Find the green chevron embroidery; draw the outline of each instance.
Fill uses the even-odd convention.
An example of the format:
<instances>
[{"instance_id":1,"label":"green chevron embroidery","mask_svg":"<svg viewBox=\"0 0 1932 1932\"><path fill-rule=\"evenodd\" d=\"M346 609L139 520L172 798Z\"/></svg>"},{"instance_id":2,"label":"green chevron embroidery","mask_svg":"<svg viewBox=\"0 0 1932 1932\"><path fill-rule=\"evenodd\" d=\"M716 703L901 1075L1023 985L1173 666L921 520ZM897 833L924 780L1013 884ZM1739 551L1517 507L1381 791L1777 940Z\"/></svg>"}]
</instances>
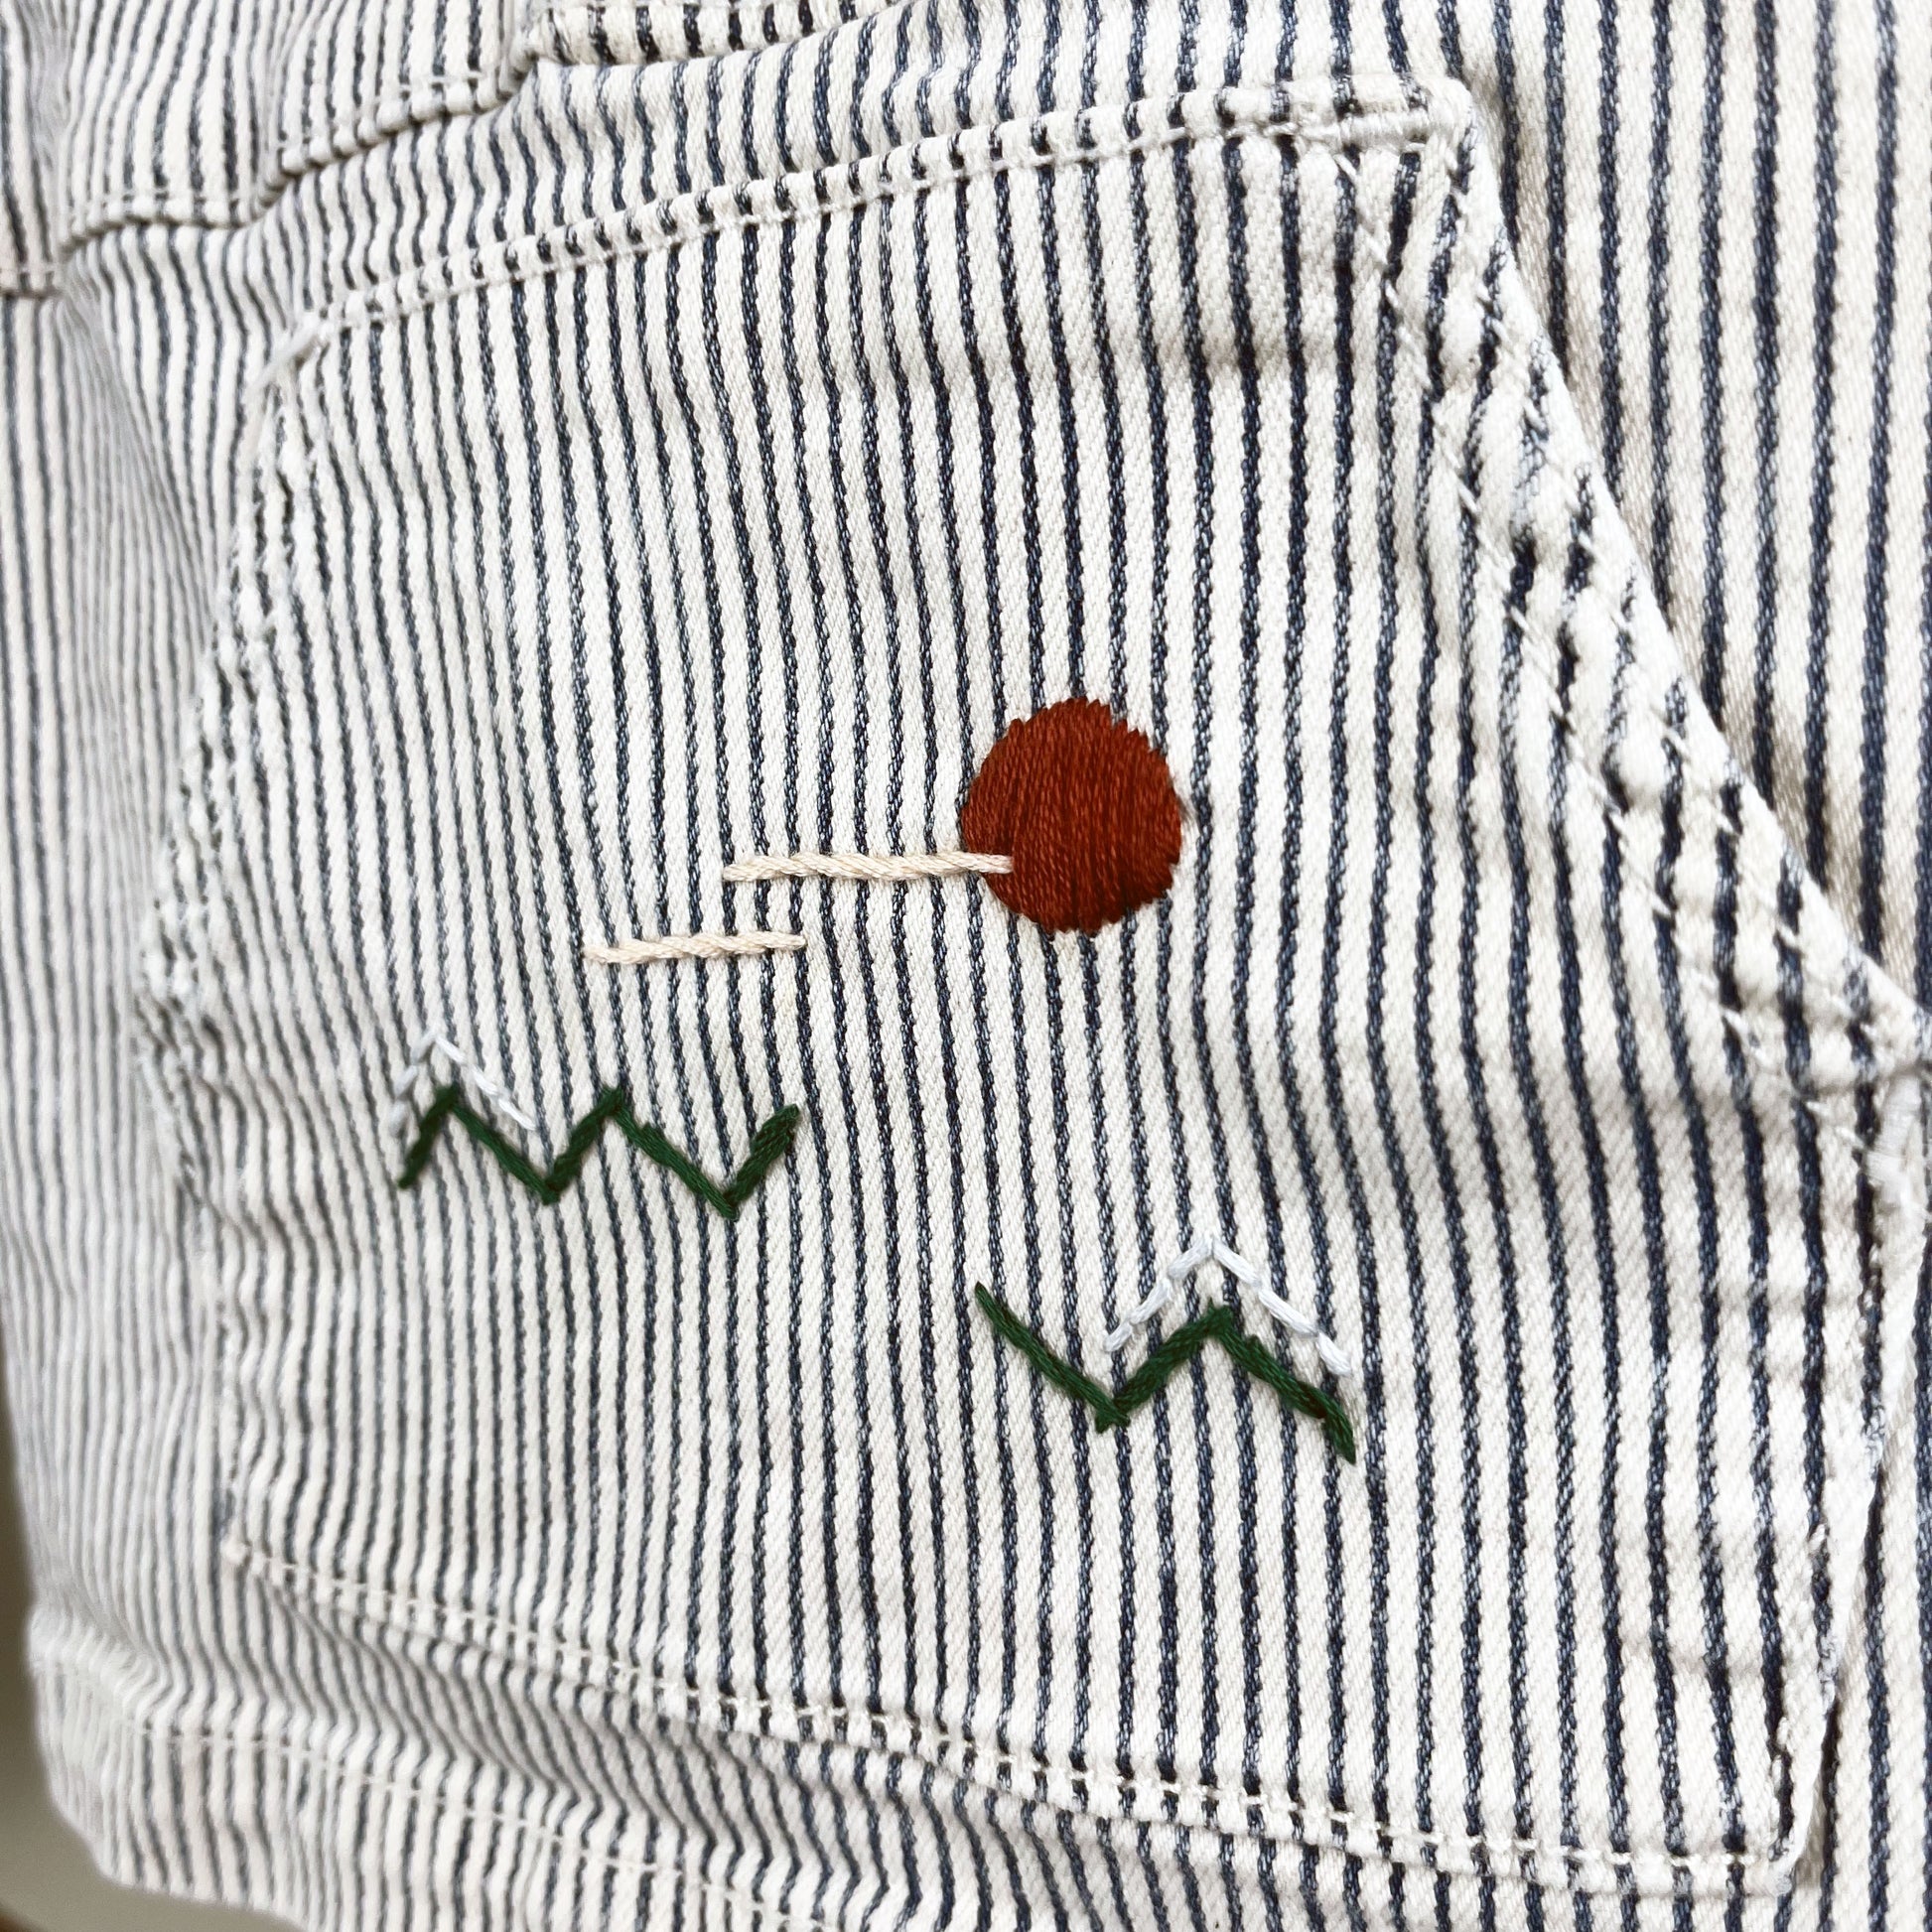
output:
<instances>
[{"instance_id":1,"label":"green chevron embroidery","mask_svg":"<svg viewBox=\"0 0 1932 1932\"><path fill-rule=\"evenodd\" d=\"M447 1122L454 1120L507 1172L547 1204L556 1205L575 1180L607 1123L613 1123L638 1151L673 1174L729 1221L790 1148L801 1115L795 1106L782 1107L758 1129L743 1165L720 1186L655 1125L637 1122L621 1090L608 1088L572 1130L564 1148L547 1172L539 1169L465 1101L456 1084L440 1087L423 1115L421 1126L395 1180L399 1190L411 1188L422 1174Z\"/></svg>"},{"instance_id":2,"label":"green chevron embroidery","mask_svg":"<svg viewBox=\"0 0 1932 1932\"><path fill-rule=\"evenodd\" d=\"M1353 1464L1356 1454L1352 1423L1336 1397L1302 1380L1273 1357L1261 1343L1242 1331L1231 1309L1218 1306L1193 1319L1151 1348L1144 1362L1116 1390L1110 1391L1059 1357L1033 1329L981 1285L974 1290L978 1304L1001 1336L1022 1352L1048 1381L1093 1411L1096 1433L1124 1425L1134 1412L1159 1393L1173 1373L1187 1364L1211 1341L1218 1342L1237 1364L1273 1388L1287 1407L1320 1422L1331 1447L1343 1461Z\"/></svg>"}]
</instances>

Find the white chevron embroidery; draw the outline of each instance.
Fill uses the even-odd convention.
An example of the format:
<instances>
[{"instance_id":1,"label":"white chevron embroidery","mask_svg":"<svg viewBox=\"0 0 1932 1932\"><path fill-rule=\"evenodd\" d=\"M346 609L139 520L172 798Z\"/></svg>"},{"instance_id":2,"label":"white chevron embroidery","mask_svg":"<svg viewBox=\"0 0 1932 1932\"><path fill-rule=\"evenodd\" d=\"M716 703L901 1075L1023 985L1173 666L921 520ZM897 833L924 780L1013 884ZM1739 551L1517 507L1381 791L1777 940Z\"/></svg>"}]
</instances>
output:
<instances>
[{"instance_id":1,"label":"white chevron embroidery","mask_svg":"<svg viewBox=\"0 0 1932 1932\"><path fill-rule=\"evenodd\" d=\"M1356 1374L1351 1355L1310 1315L1275 1293L1258 1270L1220 1236L1203 1236L1170 1263L1152 1291L1104 1340L1108 1352L1119 1352L1135 1331L1168 1305L1181 1283L1210 1261L1219 1265L1244 1291L1251 1293L1267 1311L1302 1339L1311 1343L1324 1366L1339 1379L1351 1379Z\"/></svg>"}]
</instances>

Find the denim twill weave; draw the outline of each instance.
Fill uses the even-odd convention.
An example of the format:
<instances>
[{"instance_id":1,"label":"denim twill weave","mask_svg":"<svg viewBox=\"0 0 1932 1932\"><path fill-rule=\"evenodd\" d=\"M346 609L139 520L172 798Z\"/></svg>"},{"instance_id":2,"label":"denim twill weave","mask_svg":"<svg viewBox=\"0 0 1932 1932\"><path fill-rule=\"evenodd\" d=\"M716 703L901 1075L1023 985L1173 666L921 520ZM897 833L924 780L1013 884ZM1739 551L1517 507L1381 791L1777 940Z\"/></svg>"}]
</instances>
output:
<instances>
[{"instance_id":1,"label":"denim twill weave","mask_svg":"<svg viewBox=\"0 0 1932 1932\"><path fill-rule=\"evenodd\" d=\"M1920 1070L1932 878L1928 331L1932 326L1932 25L1877 9L1275 11L965 5L256 9L0 7L0 725L8 748L0 1293L37 1568L42 1733L62 1801L116 1871L330 1927L1235 1925L1924 1924L1932 1625L1916 1541L1932 1492ZM975 768L1008 724L1073 693L1102 699L1163 752L1184 811L1172 892L1100 933L1046 935L977 879L725 881L762 853L946 851ZM1200 1269L1116 1357L1106 1340L1200 1241L1237 1250L1349 1360L1355 1464L1213 1348L1106 1435L986 1321L982 1284L1061 1358L1105 1382L1214 1306L1311 1378L1319 1360L1227 1273ZM542 1171L605 1091L720 1177L783 1107L798 1131L728 1220L613 1132L550 1201L457 1134L399 1190L421 1046ZM586 946L734 927L802 934L787 954L612 967Z\"/></svg>"}]
</instances>

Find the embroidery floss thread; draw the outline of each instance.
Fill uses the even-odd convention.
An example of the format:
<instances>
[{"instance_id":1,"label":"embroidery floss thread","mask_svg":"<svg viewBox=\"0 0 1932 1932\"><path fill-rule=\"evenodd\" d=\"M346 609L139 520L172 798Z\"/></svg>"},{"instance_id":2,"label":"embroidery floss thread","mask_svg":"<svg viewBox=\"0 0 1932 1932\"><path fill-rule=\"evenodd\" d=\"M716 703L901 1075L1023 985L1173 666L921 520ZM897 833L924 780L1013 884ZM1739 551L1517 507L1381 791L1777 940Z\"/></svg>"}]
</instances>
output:
<instances>
[{"instance_id":1,"label":"embroidery floss thread","mask_svg":"<svg viewBox=\"0 0 1932 1932\"><path fill-rule=\"evenodd\" d=\"M960 815L960 841L972 850L1011 854L1011 874L988 880L991 889L1011 909L1050 930L1096 931L1168 893L1182 846L1180 805L1167 762L1148 738L1097 701L1070 697L1010 725L979 766Z\"/></svg>"},{"instance_id":2,"label":"embroidery floss thread","mask_svg":"<svg viewBox=\"0 0 1932 1932\"><path fill-rule=\"evenodd\" d=\"M952 849L920 854L870 854L854 852L799 852L786 855L757 855L726 865L722 877L727 884L768 883L796 879L852 880L870 883L891 883L941 879L964 875L996 875L1011 872L1013 860L1001 854Z\"/></svg>"},{"instance_id":3,"label":"embroidery floss thread","mask_svg":"<svg viewBox=\"0 0 1932 1932\"><path fill-rule=\"evenodd\" d=\"M585 943L582 954L591 963L624 966L683 960L711 961L803 950L807 943L805 934L758 930L743 932L705 932L651 935L604 943Z\"/></svg>"},{"instance_id":4,"label":"embroidery floss thread","mask_svg":"<svg viewBox=\"0 0 1932 1932\"><path fill-rule=\"evenodd\" d=\"M744 1163L721 1186L655 1125L637 1121L621 1089L606 1089L589 1112L573 1128L561 1153L547 1171L541 1170L466 1102L454 1082L437 1091L395 1183L399 1190L410 1190L421 1176L448 1122L454 1120L511 1175L549 1205L556 1205L574 1182L607 1124L614 1124L643 1156L667 1170L724 1218L730 1221L791 1146L801 1115L797 1106L783 1106L757 1130Z\"/></svg>"},{"instance_id":5,"label":"embroidery floss thread","mask_svg":"<svg viewBox=\"0 0 1932 1932\"><path fill-rule=\"evenodd\" d=\"M509 1095L505 1086L445 1036L427 1031L421 1035L408 1060L398 1069L393 1081L394 1101L384 1120L390 1134L400 1135L409 1120L410 1102L420 1082L430 1075L432 1063L439 1056L452 1074L467 1073L473 1085L501 1113L528 1133L535 1131L535 1118Z\"/></svg>"},{"instance_id":6,"label":"embroidery floss thread","mask_svg":"<svg viewBox=\"0 0 1932 1932\"><path fill-rule=\"evenodd\" d=\"M976 875L1013 910L1049 930L1095 931L1169 892L1181 845L1181 807L1166 760L1148 738L1097 701L1069 697L1010 725L979 765L960 815L960 847L928 853L802 852L755 855L727 864L722 875L728 885L802 879L895 883Z\"/></svg>"},{"instance_id":7,"label":"embroidery floss thread","mask_svg":"<svg viewBox=\"0 0 1932 1932\"><path fill-rule=\"evenodd\" d=\"M1108 1353L1118 1353L1139 1326L1144 1325L1168 1304L1181 1283L1209 1261L1215 1262L1299 1338L1311 1343L1326 1368L1340 1380L1353 1379L1355 1368L1351 1355L1310 1315L1275 1293L1258 1270L1221 1237L1202 1237L1169 1264L1151 1292L1104 1339Z\"/></svg>"},{"instance_id":8,"label":"embroidery floss thread","mask_svg":"<svg viewBox=\"0 0 1932 1932\"><path fill-rule=\"evenodd\" d=\"M1092 1411L1096 1434L1124 1426L1134 1412L1158 1395L1174 1373L1188 1364L1211 1342L1217 1342L1240 1367L1275 1390L1287 1408L1319 1422L1330 1447L1342 1461L1352 1464L1357 1456L1352 1423L1337 1397L1302 1380L1241 1329L1231 1310L1221 1307L1207 1311L1150 1349L1145 1361L1112 1392L1058 1356L1034 1330L983 1286L975 1286L976 1301L998 1333L1031 1361L1043 1378Z\"/></svg>"}]
</instances>

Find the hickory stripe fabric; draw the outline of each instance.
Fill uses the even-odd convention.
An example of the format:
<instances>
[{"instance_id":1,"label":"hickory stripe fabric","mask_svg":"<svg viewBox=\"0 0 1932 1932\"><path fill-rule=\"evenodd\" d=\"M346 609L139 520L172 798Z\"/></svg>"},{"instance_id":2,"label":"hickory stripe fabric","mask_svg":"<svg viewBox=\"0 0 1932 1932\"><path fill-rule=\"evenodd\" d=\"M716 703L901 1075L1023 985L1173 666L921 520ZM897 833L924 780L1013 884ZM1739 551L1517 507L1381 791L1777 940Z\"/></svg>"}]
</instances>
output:
<instances>
[{"instance_id":1,"label":"hickory stripe fabric","mask_svg":"<svg viewBox=\"0 0 1932 1932\"><path fill-rule=\"evenodd\" d=\"M327 1927L1920 1926L1928 1914L1932 1302L1925 1287L1924 991L1932 968L1932 23L1884 5L1666 9L966 5L0 5L0 706L9 798L0 879L0 1317L35 1561L41 1736L61 1802L118 1874ZM1097 934L1043 932L978 879L725 881L759 854L948 850L971 775L1009 723L1077 694L1144 731L1174 775L1184 834L1171 891ZM1215 1310L1348 1409L1355 1456L1211 1347L1108 1431L1038 1365L1045 1353L1109 1388ZM458 1122L411 1155L443 1089L541 1173L613 1090L706 1175L728 1177L787 1108L797 1129L729 1214L614 1126L548 1195ZM796 935L796 951L612 967L585 952L635 936L734 930ZM1232 1267L1197 1267L1144 1326L1129 1323L1175 1261L1220 1243L1310 1323L1278 1322Z\"/></svg>"}]
</instances>

